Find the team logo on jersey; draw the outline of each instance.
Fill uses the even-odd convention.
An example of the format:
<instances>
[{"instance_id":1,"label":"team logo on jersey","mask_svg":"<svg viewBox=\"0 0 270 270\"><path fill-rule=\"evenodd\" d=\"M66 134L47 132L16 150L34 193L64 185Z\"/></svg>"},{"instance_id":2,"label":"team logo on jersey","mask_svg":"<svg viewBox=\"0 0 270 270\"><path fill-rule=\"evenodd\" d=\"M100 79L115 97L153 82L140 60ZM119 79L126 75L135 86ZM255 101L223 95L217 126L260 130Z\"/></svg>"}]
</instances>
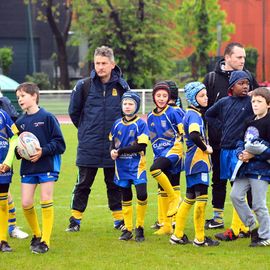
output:
<instances>
[{"instance_id":1,"label":"team logo on jersey","mask_svg":"<svg viewBox=\"0 0 270 270\"><path fill-rule=\"evenodd\" d=\"M164 129L166 126L166 120L161 120L161 125Z\"/></svg>"},{"instance_id":2,"label":"team logo on jersey","mask_svg":"<svg viewBox=\"0 0 270 270\"><path fill-rule=\"evenodd\" d=\"M122 133L119 129L118 134L118 135L122 135Z\"/></svg>"},{"instance_id":3,"label":"team logo on jersey","mask_svg":"<svg viewBox=\"0 0 270 270\"><path fill-rule=\"evenodd\" d=\"M23 124L21 125L20 126L23 131L25 128L25 124Z\"/></svg>"},{"instance_id":4,"label":"team logo on jersey","mask_svg":"<svg viewBox=\"0 0 270 270\"><path fill-rule=\"evenodd\" d=\"M45 125L44 124L44 122L35 122L34 125L36 127Z\"/></svg>"},{"instance_id":5,"label":"team logo on jersey","mask_svg":"<svg viewBox=\"0 0 270 270\"><path fill-rule=\"evenodd\" d=\"M135 135L135 131L134 130L130 130L129 135L129 137L134 137Z\"/></svg>"},{"instance_id":6,"label":"team logo on jersey","mask_svg":"<svg viewBox=\"0 0 270 270\"><path fill-rule=\"evenodd\" d=\"M250 141L253 139L257 139L259 136L259 132L257 128L253 126L249 126L251 127L247 127L249 128L246 130L244 138L245 142Z\"/></svg>"},{"instance_id":7,"label":"team logo on jersey","mask_svg":"<svg viewBox=\"0 0 270 270\"><path fill-rule=\"evenodd\" d=\"M150 125L151 127L155 126L154 122L153 121Z\"/></svg>"},{"instance_id":8,"label":"team logo on jersey","mask_svg":"<svg viewBox=\"0 0 270 270\"><path fill-rule=\"evenodd\" d=\"M118 89L113 88L112 91L112 96L117 96L118 95L117 90Z\"/></svg>"}]
</instances>

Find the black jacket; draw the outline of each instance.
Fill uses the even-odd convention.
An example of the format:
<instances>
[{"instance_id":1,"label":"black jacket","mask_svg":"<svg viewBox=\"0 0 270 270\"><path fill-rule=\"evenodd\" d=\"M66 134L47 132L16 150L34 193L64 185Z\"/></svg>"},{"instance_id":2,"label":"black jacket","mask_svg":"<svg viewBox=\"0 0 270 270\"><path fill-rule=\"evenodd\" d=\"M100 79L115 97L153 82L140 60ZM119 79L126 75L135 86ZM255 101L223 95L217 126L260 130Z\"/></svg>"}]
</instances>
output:
<instances>
[{"instance_id":1,"label":"black jacket","mask_svg":"<svg viewBox=\"0 0 270 270\"><path fill-rule=\"evenodd\" d=\"M110 156L109 146L110 148L109 135L110 131L113 124L117 119L121 117L121 97L125 91L129 90L129 85L122 79L120 70L117 66L113 69L110 81L105 84L102 83L94 70L90 73L91 80L89 92L86 100L83 100L83 88L84 80L79 80L71 95L69 107L69 114L74 124L78 129L78 144L76 165L80 166L105 168L103 167L113 167L114 163Z\"/></svg>"}]
</instances>

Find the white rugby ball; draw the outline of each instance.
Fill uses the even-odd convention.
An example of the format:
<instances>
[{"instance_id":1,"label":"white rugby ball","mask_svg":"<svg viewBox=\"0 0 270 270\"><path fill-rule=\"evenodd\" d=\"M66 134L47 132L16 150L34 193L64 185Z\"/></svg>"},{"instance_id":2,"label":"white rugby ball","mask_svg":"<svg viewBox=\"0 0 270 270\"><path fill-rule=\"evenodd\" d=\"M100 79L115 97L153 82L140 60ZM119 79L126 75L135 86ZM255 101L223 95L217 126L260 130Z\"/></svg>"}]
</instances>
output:
<instances>
[{"instance_id":1,"label":"white rugby ball","mask_svg":"<svg viewBox=\"0 0 270 270\"><path fill-rule=\"evenodd\" d=\"M40 144L38 139L35 135L30 132L25 131L20 134L19 137L17 148L17 150L20 156L27 160L30 160L30 157L36 153L38 151L35 149L40 147Z\"/></svg>"}]
</instances>

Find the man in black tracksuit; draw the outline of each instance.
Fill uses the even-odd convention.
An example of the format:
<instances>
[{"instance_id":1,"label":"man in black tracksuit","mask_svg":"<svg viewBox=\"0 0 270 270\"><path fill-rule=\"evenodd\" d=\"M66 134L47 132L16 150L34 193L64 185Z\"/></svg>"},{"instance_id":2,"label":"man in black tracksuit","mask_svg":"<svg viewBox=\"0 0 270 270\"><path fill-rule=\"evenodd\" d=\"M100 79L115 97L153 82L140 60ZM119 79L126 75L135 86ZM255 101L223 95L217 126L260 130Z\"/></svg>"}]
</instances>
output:
<instances>
[{"instance_id":1,"label":"man in black tracksuit","mask_svg":"<svg viewBox=\"0 0 270 270\"><path fill-rule=\"evenodd\" d=\"M250 90L257 88L258 84L249 71L244 68L245 58L246 57L245 50L240 43L229 43L225 49L224 54L224 58L218 61L213 72L208 73L205 77L203 82L206 86L208 97L208 107L210 107L218 100L228 95L229 79L233 70L244 70L250 75ZM206 220L205 227L207 229L224 228L224 222L223 218L224 206L226 195L226 187L227 181L220 181L220 150L221 130L212 127L208 129L209 142L213 149L213 154L211 155L213 167L212 184L212 195L213 217L214 218Z\"/></svg>"},{"instance_id":2,"label":"man in black tracksuit","mask_svg":"<svg viewBox=\"0 0 270 270\"><path fill-rule=\"evenodd\" d=\"M121 98L124 92L130 89L127 83L122 77L121 69L115 65L113 52L111 48L103 46L96 48L94 56L94 68L91 73L89 78L78 81L71 95L69 107L69 114L73 123L78 129L78 144L76 164L79 170L79 174L72 195L70 223L66 231L71 232L75 232L80 230L80 223L84 212L86 208L92 185L96 176L98 168L103 168L104 174L104 179L107 189L108 204L114 218L114 227L120 229L124 224L122 212L121 197L121 192L119 188L113 181L115 171L114 168L114 162L110 156L110 148L109 133L114 122L121 117Z\"/></svg>"}]
</instances>

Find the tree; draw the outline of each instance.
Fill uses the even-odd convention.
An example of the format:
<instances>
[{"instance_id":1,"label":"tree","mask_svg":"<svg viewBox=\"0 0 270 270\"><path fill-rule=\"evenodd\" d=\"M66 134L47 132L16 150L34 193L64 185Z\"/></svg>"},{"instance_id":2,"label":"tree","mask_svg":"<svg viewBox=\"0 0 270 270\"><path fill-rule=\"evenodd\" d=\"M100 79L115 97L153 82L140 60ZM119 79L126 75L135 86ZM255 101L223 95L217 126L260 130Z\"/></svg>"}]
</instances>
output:
<instances>
[{"instance_id":1,"label":"tree","mask_svg":"<svg viewBox=\"0 0 270 270\"><path fill-rule=\"evenodd\" d=\"M61 88L68 89L70 88L68 69L68 59L66 47L67 47L68 35L69 30L70 30L73 11L72 6L72 0L61 1L47 0L40 0L42 1L33 0L32 2L37 5L38 13L37 19L44 22L48 23L55 39L56 44L57 48L57 59L59 67L60 73L60 80ZM25 3L28 4L32 0L26 0ZM62 3L62 6L59 4Z\"/></svg>"},{"instance_id":2,"label":"tree","mask_svg":"<svg viewBox=\"0 0 270 270\"><path fill-rule=\"evenodd\" d=\"M165 0L161 1L145 0L114 0L101 0L97 1L91 0L74 0L73 5L76 12L76 22L74 26L75 37L77 37L77 42L79 42L81 36L86 37L89 43L89 50L88 59L92 61L95 48L102 45L106 45L113 48L119 65L122 69L131 87L151 87L156 80L161 79L168 78L174 65L173 57L181 48L181 37L177 34L176 13L177 8L175 0Z\"/></svg>"},{"instance_id":3,"label":"tree","mask_svg":"<svg viewBox=\"0 0 270 270\"><path fill-rule=\"evenodd\" d=\"M185 46L191 47L192 44L194 55L191 59L192 64L193 76L196 80L199 76L203 76L206 72L206 68L208 61L208 55L216 50L218 46L217 35L217 25L219 24L222 26L221 41L228 41L231 35L234 31L234 26L231 22L229 25L226 21L226 12L221 9L218 0L182 0L179 13L179 21L178 19L180 35L183 37L183 42ZM186 14L190 14L192 10L192 16L186 16Z\"/></svg>"},{"instance_id":4,"label":"tree","mask_svg":"<svg viewBox=\"0 0 270 270\"><path fill-rule=\"evenodd\" d=\"M9 68L13 62L13 52L12 48L6 47L2 47L4 48L0 48L0 66L4 75L7 75L9 70Z\"/></svg>"}]
</instances>

